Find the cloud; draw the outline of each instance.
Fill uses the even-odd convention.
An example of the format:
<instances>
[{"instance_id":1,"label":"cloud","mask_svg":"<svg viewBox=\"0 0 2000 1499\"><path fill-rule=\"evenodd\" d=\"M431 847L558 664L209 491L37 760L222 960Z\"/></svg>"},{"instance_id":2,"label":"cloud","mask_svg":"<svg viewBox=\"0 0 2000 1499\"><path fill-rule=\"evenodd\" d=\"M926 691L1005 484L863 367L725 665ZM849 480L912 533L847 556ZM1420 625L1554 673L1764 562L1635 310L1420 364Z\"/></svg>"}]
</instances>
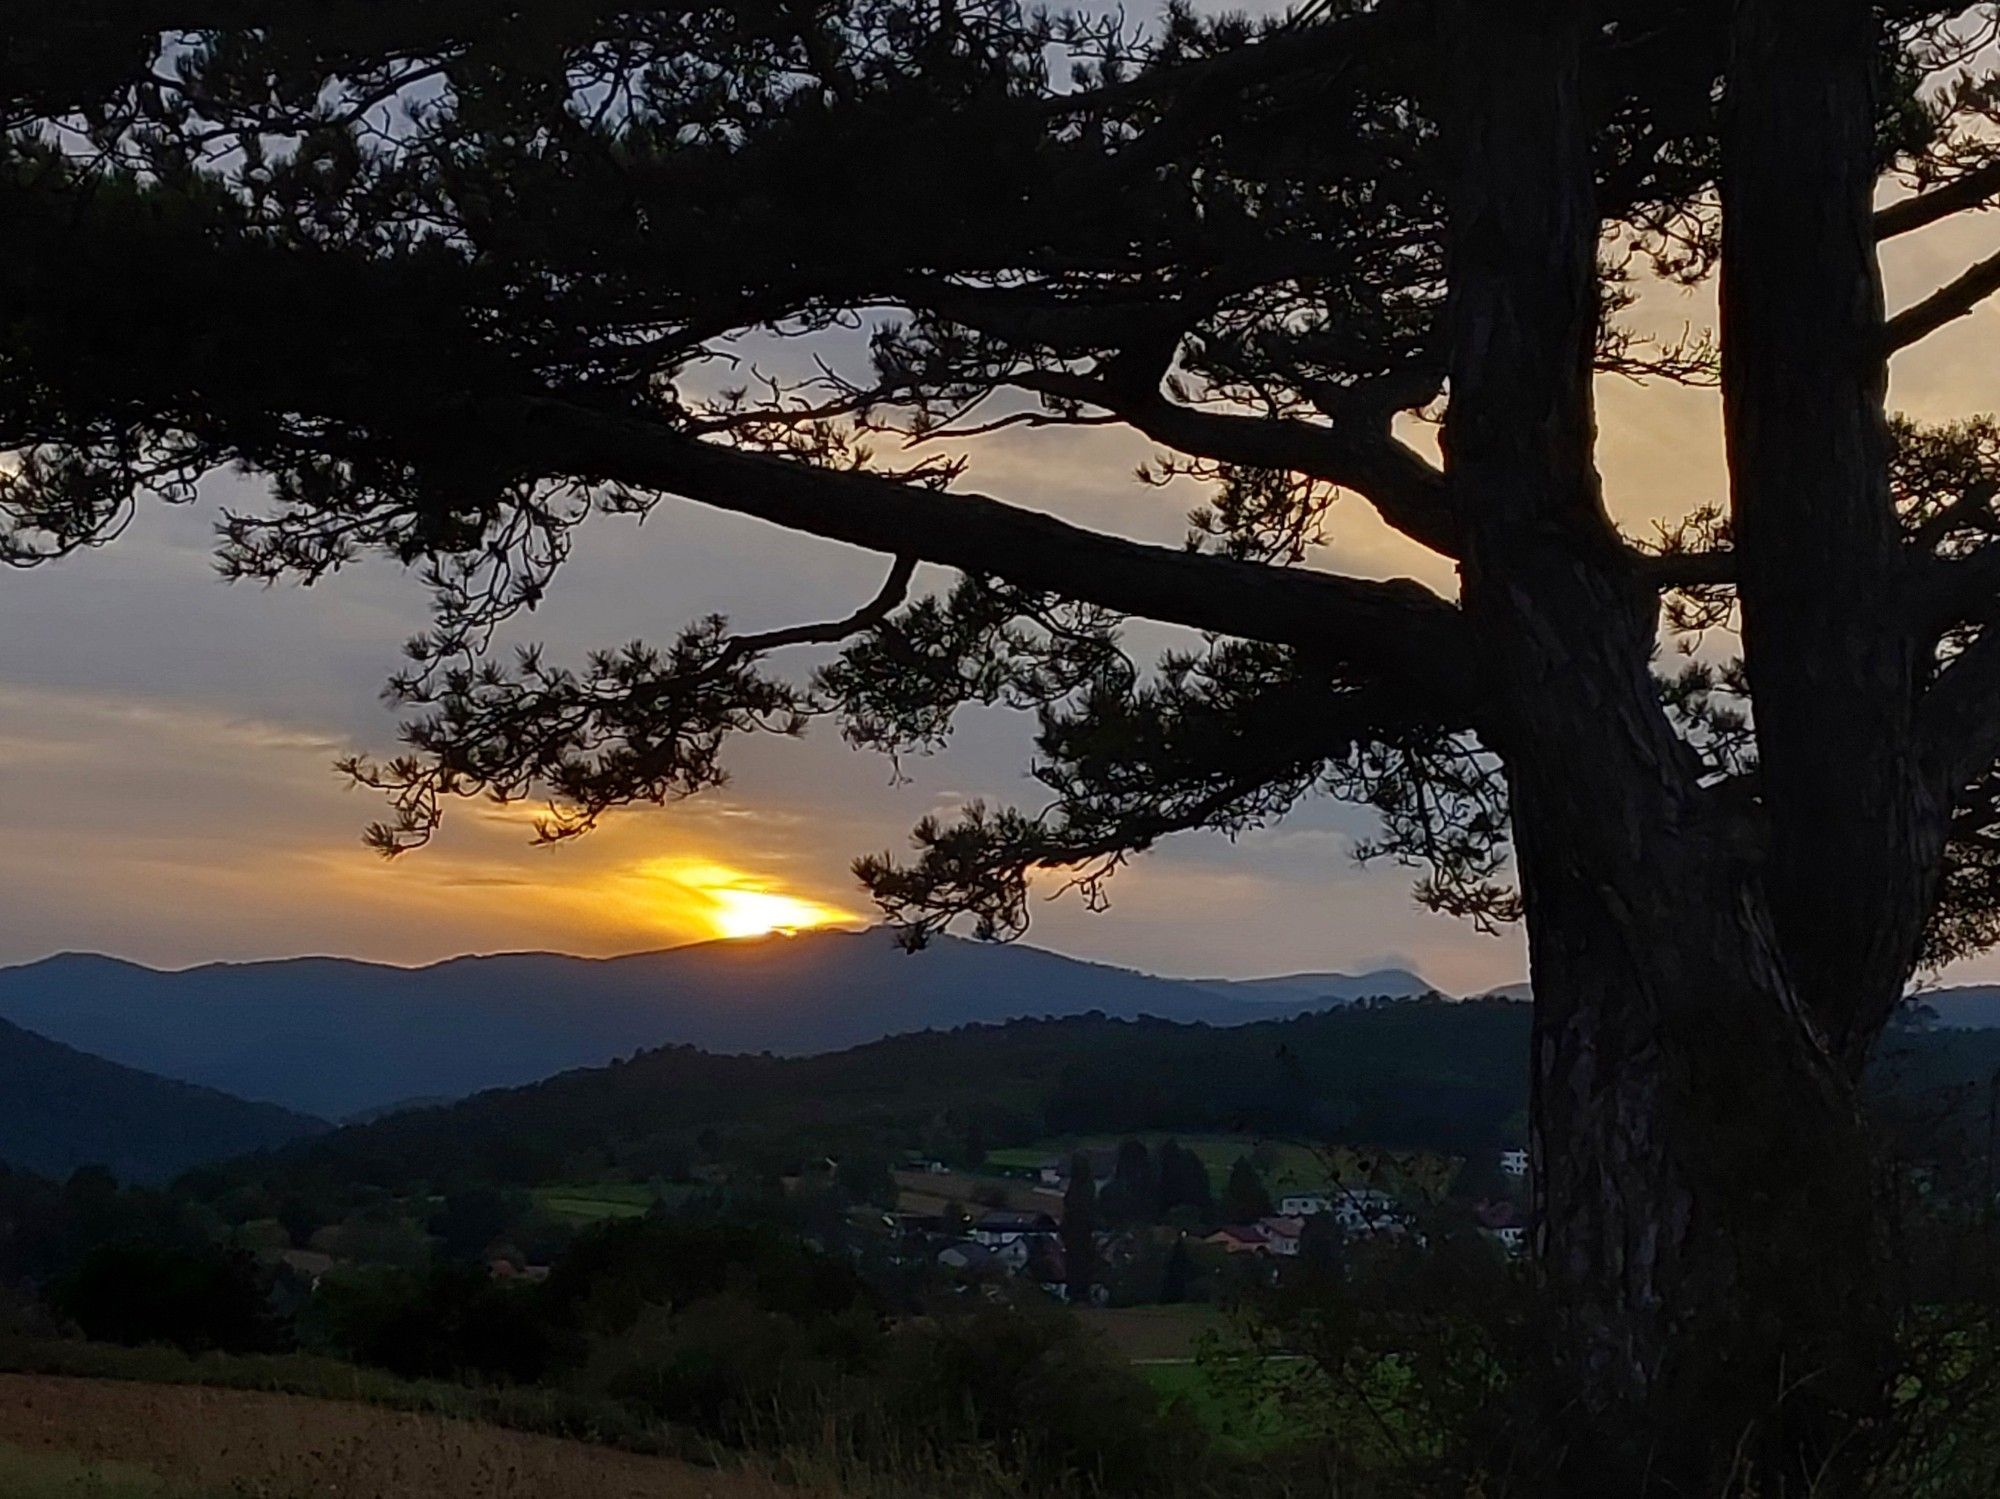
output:
<instances>
[{"instance_id":1,"label":"cloud","mask_svg":"<svg viewBox=\"0 0 2000 1499\"><path fill-rule=\"evenodd\" d=\"M222 477L191 508L146 510L118 545L8 580L0 598L0 830L0 961L76 946L171 962L325 950L416 962L471 949L541 946L600 953L706 936L699 914L603 896L632 886L653 860L706 860L830 909L866 911L846 867L859 851L901 847L918 816L972 799L1033 804L1031 722L997 710L969 710L946 754L905 760L902 777L823 730L802 742L756 739L733 747L728 788L667 809L615 814L593 837L554 850L530 847L533 807L455 807L436 846L387 866L361 849L357 832L380 809L330 771L337 752L393 750L394 722L377 697L405 639L425 625L422 589L393 566L366 562L313 588L222 586L208 555L219 504L257 505L255 485ZM1361 965L1392 951L1448 988L1512 982L1526 969L1519 933L1489 939L1411 904L1408 870L1354 867L1350 848L1366 817L1321 802L1265 833L1172 840L1117 878L1111 913L1091 917L1074 900L1037 904L1034 939L1080 954L1169 972L1234 974ZM591 523L548 601L509 638L546 641L552 661L639 636L664 639L691 617L721 611L748 629L844 614L880 586L882 559L745 519L667 500L643 526L622 518ZM1152 446L1128 434L1095 430L1009 434L973 444L969 487L1138 538L1178 541L1196 492L1186 483L1150 490L1129 477ZM1714 393L1606 379L1600 387L1606 501L1631 535L1724 494L1720 410ZM1930 418L2000 405L2000 379L1986 355L1999 313L1984 308L1896 364L1896 400ZM1450 564L1422 553L1350 498L1338 504L1315 565L1456 587ZM1919 297L1983 254L1984 220L1946 226L1889 247L1891 305ZM1652 286L1631 317L1663 336L1713 323L1713 295ZM1177 635L1149 627L1135 632L1149 646ZM1409 441L1431 443L1433 431L1406 423Z\"/></svg>"}]
</instances>

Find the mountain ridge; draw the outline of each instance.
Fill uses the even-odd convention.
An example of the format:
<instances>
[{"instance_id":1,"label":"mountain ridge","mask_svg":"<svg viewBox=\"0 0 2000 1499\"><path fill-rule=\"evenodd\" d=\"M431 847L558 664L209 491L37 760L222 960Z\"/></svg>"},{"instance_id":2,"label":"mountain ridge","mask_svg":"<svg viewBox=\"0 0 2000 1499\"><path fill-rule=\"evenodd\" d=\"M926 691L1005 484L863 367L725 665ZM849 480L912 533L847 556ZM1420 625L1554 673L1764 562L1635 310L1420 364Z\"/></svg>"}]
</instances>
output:
<instances>
[{"instance_id":1,"label":"mountain ridge","mask_svg":"<svg viewBox=\"0 0 2000 1499\"><path fill-rule=\"evenodd\" d=\"M1413 972L1279 975L1257 980L1168 978L1016 944L980 944L946 936L914 956L895 947L886 928L707 942L608 957L583 957L542 951L459 955L415 968L320 955L160 969L98 954L63 954L0 970L0 1017L117 1063L328 1118L342 1118L416 1097L456 1097L491 1087L512 1086L663 1045L688 1044L719 1052L818 1054L902 1033L1034 1017L1090 1013L1233 1025L1380 996L1400 998L1433 991Z\"/></svg>"}]
</instances>

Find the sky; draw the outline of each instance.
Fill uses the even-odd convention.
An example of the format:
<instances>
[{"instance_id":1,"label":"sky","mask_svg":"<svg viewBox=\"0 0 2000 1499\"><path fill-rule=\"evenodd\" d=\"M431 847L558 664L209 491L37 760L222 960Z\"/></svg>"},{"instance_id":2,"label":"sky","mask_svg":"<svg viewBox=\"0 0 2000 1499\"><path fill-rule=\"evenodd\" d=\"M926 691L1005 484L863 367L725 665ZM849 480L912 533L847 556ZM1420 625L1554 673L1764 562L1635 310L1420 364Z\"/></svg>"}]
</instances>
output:
<instances>
[{"instance_id":1,"label":"sky","mask_svg":"<svg viewBox=\"0 0 2000 1499\"><path fill-rule=\"evenodd\" d=\"M367 562L314 587L225 585L213 574L213 529L222 504L255 505L256 482L222 476L193 508L148 508L113 546L0 582L0 965L67 950L104 951L161 966L320 952L415 964L467 952L538 949L609 955L788 925L872 919L847 867L857 853L902 848L914 821L972 798L1033 804L1027 720L1000 712L970 712L947 752L901 765L850 749L825 725L804 739L737 742L728 787L671 807L619 813L588 838L555 848L532 846L531 807L455 806L432 846L389 863L363 848L359 832L382 809L332 770L341 753L393 751L395 719L377 693L426 613L422 587L387 563ZM1520 932L1489 936L1415 906L1406 869L1356 866L1352 847L1370 824L1353 810L1312 802L1273 828L1241 836L1185 835L1143 858L1113 882L1109 911L1089 913L1074 898L1037 904L1029 942L1075 955L1169 974L1237 976L1402 964L1454 993L1514 982L1527 971ZM684 621L714 611L751 630L846 614L880 586L884 559L670 499L646 521L593 520L547 602L513 637L543 641L555 659L639 637L666 640ZM1139 486L1131 470L1151 449L1128 434L1094 430L1007 434L977 443L967 487L1140 539L1178 542L1193 492ZM1600 388L1601 460L1610 507L1631 536L1723 494L1719 405L1713 393L1607 379ZM1892 405L1931 420L2000 409L2000 375L1990 357L2000 316L1990 305L1898 359ZM1450 568L1384 529L1359 499L1347 499L1310 566L1374 576L1414 576L1449 593ZM1893 310L1996 249L2000 216L1973 216L1890 245L1886 262ZM1637 313L1642 325L1666 332L1713 321L1712 292L1651 288ZM2000 957L1963 964L1948 980L2000 979Z\"/></svg>"}]
</instances>

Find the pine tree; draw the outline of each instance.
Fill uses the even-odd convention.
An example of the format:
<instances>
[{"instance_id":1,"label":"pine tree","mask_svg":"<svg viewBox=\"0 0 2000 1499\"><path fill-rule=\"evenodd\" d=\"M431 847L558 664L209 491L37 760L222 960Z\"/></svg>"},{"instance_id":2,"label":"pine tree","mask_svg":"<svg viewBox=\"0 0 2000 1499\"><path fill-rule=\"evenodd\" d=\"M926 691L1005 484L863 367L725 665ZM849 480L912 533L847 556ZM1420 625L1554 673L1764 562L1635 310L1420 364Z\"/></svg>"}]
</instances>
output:
<instances>
[{"instance_id":1,"label":"pine tree","mask_svg":"<svg viewBox=\"0 0 2000 1499\"><path fill-rule=\"evenodd\" d=\"M1222 1213L1226 1221L1233 1224L1250 1224L1273 1214L1273 1203L1263 1181L1247 1157L1239 1156L1231 1167L1221 1204Z\"/></svg>"},{"instance_id":2,"label":"pine tree","mask_svg":"<svg viewBox=\"0 0 2000 1499\"><path fill-rule=\"evenodd\" d=\"M1063 1247L1067 1292L1072 1303L1086 1304L1097 1270L1098 1195L1089 1153L1079 1150L1073 1154L1069 1166L1069 1177L1064 1194L1060 1236Z\"/></svg>"},{"instance_id":3,"label":"pine tree","mask_svg":"<svg viewBox=\"0 0 2000 1499\"><path fill-rule=\"evenodd\" d=\"M1950 31L1994 7L1892 0L1331 0L1261 25L1174 10L1150 36L1016 5L842 0L706 5L70 0L0 13L0 560L27 565L108 540L143 498L186 499L209 472L262 475L271 498L226 523L221 563L236 578L309 580L371 553L419 570L439 611L394 693L410 712L408 754L348 769L391 799L377 847L420 845L455 796L553 799L548 838L719 785L730 744L834 712L856 744L935 747L969 703L1035 710L1047 805L920 823L913 861L866 857L858 871L914 942L957 918L990 937L1023 928L1031 879L1051 870L1097 904L1126 860L1180 830L1256 828L1320 792L1377 810L1376 853L1421 865L1420 899L1485 925L1524 919L1535 983L1534 1137L1558 1483L1624 1493L1854 1473L1887 1429L1899 1348L1857 1080L1915 969L2000 940L2000 425L1891 418L1889 364L2000 288L1989 258L1890 315L1880 249L2000 197L1991 70ZM717 507L882 557L882 589L845 618L743 634L718 617L578 663L480 659L488 641L554 587L576 527L681 502ZM1120 427L1162 454L1147 475L1206 486L1187 547L1143 544L973 490L953 442L983 425ZM1728 474L1656 538L1620 531L1596 463L1600 375L1720 386ZM1363 506L1456 586L1339 575L1314 548L1333 503ZM1720 285L1720 344L1647 345L1623 313L1644 273ZM1146 671L1120 630L1138 618L1201 642ZM1742 661L1691 659L1662 679L1663 642L1723 629ZM794 352L801 379L744 387L743 342ZM769 671L782 649L820 644L839 657L804 684ZM956 588L914 598L920 562L958 572ZM1437 424L1438 457L1403 439L1415 419Z\"/></svg>"}]
</instances>

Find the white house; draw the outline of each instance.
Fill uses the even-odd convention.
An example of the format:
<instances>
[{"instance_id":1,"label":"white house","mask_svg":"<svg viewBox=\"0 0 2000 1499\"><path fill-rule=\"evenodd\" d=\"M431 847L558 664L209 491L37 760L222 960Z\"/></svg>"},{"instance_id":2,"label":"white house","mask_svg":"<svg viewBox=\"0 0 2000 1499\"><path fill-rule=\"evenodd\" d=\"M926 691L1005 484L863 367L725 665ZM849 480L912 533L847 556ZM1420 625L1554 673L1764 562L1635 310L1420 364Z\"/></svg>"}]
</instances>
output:
<instances>
[{"instance_id":1,"label":"white house","mask_svg":"<svg viewBox=\"0 0 2000 1499\"><path fill-rule=\"evenodd\" d=\"M1047 1213L997 1211L985 1215L970 1226L969 1235L974 1241L990 1249L997 1250L1020 1242L1030 1237L1054 1233L1058 1226L1055 1219Z\"/></svg>"},{"instance_id":2,"label":"white house","mask_svg":"<svg viewBox=\"0 0 2000 1499\"><path fill-rule=\"evenodd\" d=\"M1302 1217L1280 1217L1262 1218L1257 1225L1266 1235L1266 1248L1271 1255L1279 1257L1297 1257L1300 1253L1304 1222Z\"/></svg>"},{"instance_id":3,"label":"white house","mask_svg":"<svg viewBox=\"0 0 2000 1499\"><path fill-rule=\"evenodd\" d=\"M1328 1193L1308 1193L1288 1194L1279 1200L1279 1217L1302 1219L1330 1212L1344 1233L1355 1235L1387 1230L1399 1230L1407 1224L1407 1216L1391 1194L1374 1188L1354 1188Z\"/></svg>"},{"instance_id":4,"label":"white house","mask_svg":"<svg viewBox=\"0 0 2000 1499\"><path fill-rule=\"evenodd\" d=\"M1351 1235L1401 1229L1405 1224L1406 1216L1393 1196L1382 1190L1363 1188L1343 1192L1334 1200L1331 1211L1343 1232Z\"/></svg>"}]
</instances>

